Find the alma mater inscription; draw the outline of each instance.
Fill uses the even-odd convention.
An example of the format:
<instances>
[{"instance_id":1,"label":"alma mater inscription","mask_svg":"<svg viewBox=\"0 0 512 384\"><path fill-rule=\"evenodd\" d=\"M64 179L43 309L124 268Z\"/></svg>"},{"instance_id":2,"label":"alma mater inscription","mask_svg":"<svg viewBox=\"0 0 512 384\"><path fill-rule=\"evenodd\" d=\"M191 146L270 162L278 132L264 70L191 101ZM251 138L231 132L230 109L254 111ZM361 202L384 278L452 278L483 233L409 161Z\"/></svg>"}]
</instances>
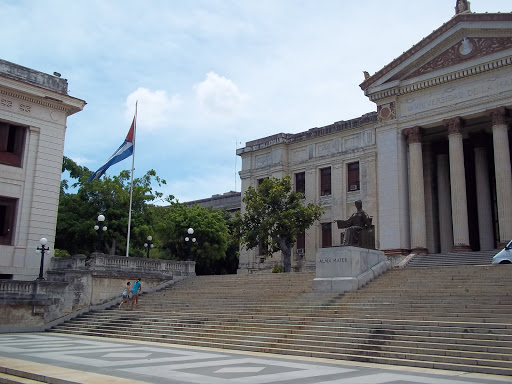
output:
<instances>
[{"instance_id":1,"label":"alma mater inscription","mask_svg":"<svg viewBox=\"0 0 512 384\"><path fill-rule=\"evenodd\" d=\"M483 96L487 96L509 90L512 90L512 76L508 74L500 77L495 76L489 77L478 82L469 83L459 87L445 87L427 94L410 97L402 102L400 105L401 116L406 116L425 111L461 102L478 98Z\"/></svg>"}]
</instances>

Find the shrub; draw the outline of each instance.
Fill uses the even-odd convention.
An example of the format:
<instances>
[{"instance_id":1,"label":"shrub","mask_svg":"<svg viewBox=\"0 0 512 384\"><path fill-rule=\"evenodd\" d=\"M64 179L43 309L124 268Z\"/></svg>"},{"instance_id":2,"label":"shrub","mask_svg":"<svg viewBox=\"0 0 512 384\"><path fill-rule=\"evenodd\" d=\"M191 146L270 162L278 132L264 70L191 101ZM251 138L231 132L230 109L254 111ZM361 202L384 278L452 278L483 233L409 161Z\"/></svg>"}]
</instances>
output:
<instances>
[{"instance_id":1,"label":"shrub","mask_svg":"<svg viewBox=\"0 0 512 384\"><path fill-rule=\"evenodd\" d=\"M54 250L54 257L70 257L70 255L68 251L67 250L55 249Z\"/></svg>"}]
</instances>

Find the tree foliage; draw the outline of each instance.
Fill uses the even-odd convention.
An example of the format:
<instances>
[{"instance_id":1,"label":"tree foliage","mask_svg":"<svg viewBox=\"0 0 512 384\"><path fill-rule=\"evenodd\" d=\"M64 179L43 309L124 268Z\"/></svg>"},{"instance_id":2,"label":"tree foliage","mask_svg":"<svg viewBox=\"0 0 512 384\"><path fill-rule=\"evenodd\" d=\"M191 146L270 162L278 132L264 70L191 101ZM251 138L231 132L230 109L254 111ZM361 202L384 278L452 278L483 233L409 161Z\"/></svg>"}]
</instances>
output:
<instances>
[{"instance_id":1,"label":"tree foliage","mask_svg":"<svg viewBox=\"0 0 512 384\"><path fill-rule=\"evenodd\" d=\"M96 249L97 234L94 228L98 215L103 214L106 219L104 223L109 229L103 234L103 246L109 254L125 254L128 223L130 192L130 171L123 171L117 176L103 176L102 180L86 181L92 172L85 167L80 166L70 159L64 156L63 163L63 172L68 171L70 175L75 181L71 186L76 192L68 192L70 188L67 180L62 180L57 225L56 248L66 250L72 254L82 253L89 254ZM147 236L153 232L152 225L152 211L148 203L162 197L161 193L153 191L152 185L156 183L159 187L166 182L157 176L154 170L150 170L143 176L133 180L132 206L132 218L130 240L130 254L134 256L143 256L143 246Z\"/></svg>"},{"instance_id":2,"label":"tree foliage","mask_svg":"<svg viewBox=\"0 0 512 384\"><path fill-rule=\"evenodd\" d=\"M249 187L243 197L246 212L242 214L238 213L235 222L235 233L241 244L247 249L251 249L263 244L264 255L269 256L278 251L282 251L285 272L291 272L291 250L296 241L296 236L311 226L315 221L319 219L323 211L322 207L312 203L304 204L304 194L292 191L290 176L286 176L282 179L275 178L265 179L257 189Z\"/></svg>"},{"instance_id":3,"label":"tree foliage","mask_svg":"<svg viewBox=\"0 0 512 384\"><path fill-rule=\"evenodd\" d=\"M229 230L224 211L204 207L197 205L190 207L185 203L175 201L171 195L167 201L171 204L167 207L160 207L155 226L156 233L162 241L161 246L170 253L180 260L190 259L196 261L196 274L214 274L226 259L226 254L229 244ZM186 230L193 227L194 233L190 236ZM189 242L185 241L185 237L190 237ZM196 238L196 242L191 242L192 238ZM232 268L226 268L232 273Z\"/></svg>"},{"instance_id":4,"label":"tree foliage","mask_svg":"<svg viewBox=\"0 0 512 384\"><path fill-rule=\"evenodd\" d=\"M152 235L154 247L150 252L151 258L160 258L188 260L188 247L184 240L188 228L192 227L195 231L194 236L197 240L191 247L191 258L196 261L196 274L236 273L238 265L238 243L233 242L228 212L198 206L190 207L185 203L180 203L171 195L164 199L162 193L153 190L152 185L160 185L167 183L158 177L153 169L143 176L133 180L132 213L130 235L130 256L145 257L147 253L144 247L148 235ZM73 160L63 157L63 172L68 172L72 182L62 179L59 206L55 247L63 253L90 255L96 248L98 235L94 228L98 215L103 214L106 218L104 224L109 228L103 235L102 249L105 253L122 255L126 255L126 241L128 225L130 185L130 171L123 171L117 176L103 176L101 180L87 181L92 172L85 167L77 165ZM156 200L167 201L169 206L154 206Z\"/></svg>"}]
</instances>

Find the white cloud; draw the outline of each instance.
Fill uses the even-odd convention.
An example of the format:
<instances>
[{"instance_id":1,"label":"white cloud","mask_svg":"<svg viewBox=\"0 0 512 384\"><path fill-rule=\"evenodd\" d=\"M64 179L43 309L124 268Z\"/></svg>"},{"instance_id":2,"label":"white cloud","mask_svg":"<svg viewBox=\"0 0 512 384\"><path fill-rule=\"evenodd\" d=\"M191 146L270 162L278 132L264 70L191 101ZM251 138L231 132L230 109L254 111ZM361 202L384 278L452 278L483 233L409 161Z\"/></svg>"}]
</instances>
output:
<instances>
[{"instance_id":1,"label":"white cloud","mask_svg":"<svg viewBox=\"0 0 512 384\"><path fill-rule=\"evenodd\" d=\"M236 117L242 112L248 97L240 91L236 85L229 79L219 75L213 72L209 72L204 81L195 86L196 96L201 108L208 114L215 117L226 118Z\"/></svg>"},{"instance_id":2,"label":"white cloud","mask_svg":"<svg viewBox=\"0 0 512 384\"><path fill-rule=\"evenodd\" d=\"M130 122L135 112L135 105L138 101L137 114L137 126L150 130L156 130L164 126L171 118L171 113L175 111L182 105L182 101L179 95L168 96L167 92L163 90L159 90L153 91L149 89L140 87L128 96L126 102L126 110L125 115Z\"/></svg>"}]
</instances>

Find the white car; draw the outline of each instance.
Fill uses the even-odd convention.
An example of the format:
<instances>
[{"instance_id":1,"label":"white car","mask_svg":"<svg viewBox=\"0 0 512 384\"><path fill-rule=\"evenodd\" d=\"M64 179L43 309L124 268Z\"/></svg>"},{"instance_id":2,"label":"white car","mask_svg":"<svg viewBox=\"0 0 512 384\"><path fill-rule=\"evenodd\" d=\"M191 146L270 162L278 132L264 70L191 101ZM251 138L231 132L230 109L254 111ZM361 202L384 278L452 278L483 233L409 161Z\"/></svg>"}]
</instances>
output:
<instances>
[{"instance_id":1,"label":"white car","mask_svg":"<svg viewBox=\"0 0 512 384\"><path fill-rule=\"evenodd\" d=\"M512 263L512 239L505 247L505 248L496 254L493 258L492 264L508 264Z\"/></svg>"}]
</instances>

